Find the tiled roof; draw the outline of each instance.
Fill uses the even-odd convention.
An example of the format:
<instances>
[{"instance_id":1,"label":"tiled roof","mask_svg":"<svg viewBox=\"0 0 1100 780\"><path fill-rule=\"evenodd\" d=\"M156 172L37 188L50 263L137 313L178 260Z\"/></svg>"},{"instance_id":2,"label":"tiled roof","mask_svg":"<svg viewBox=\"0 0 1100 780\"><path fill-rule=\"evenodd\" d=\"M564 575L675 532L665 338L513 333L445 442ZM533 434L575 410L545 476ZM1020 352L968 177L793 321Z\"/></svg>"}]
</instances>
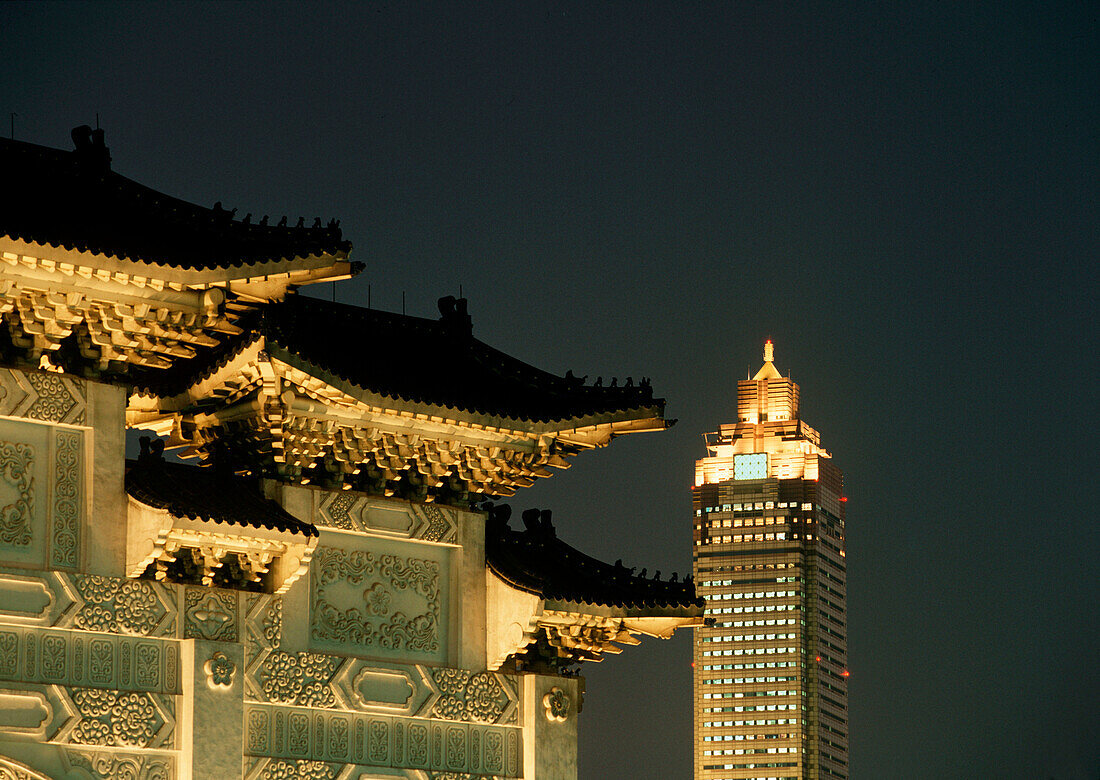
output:
<instances>
[{"instance_id":1,"label":"tiled roof","mask_svg":"<svg viewBox=\"0 0 1100 780\"><path fill-rule=\"evenodd\" d=\"M271 356L291 358L310 366L322 377L326 373L371 393L406 402L447 407L469 413L543 422L638 410L636 417L662 417L665 400L653 398L649 384L621 387L592 386L577 378L555 376L503 353L470 336L469 318L462 311L465 301L440 302L445 316L434 320L318 300L298 295L265 306L237 324L249 331L206 357L179 363L170 370L147 375L150 390L161 395L175 393L228 360L245 345L264 335Z\"/></svg>"},{"instance_id":2,"label":"tiled roof","mask_svg":"<svg viewBox=\"0 0 1100 780\"><path fill-rule=\"evenodd\" d=\"M628 609L696 609L701 616L706 600L696 596L694 582L653 579L635 574L618 562L613 565L596 560L557 539L547 511L528 510L523 513L524 531L515 531L508 526L509 506L499 505L490 508L486 529L486 561L491 570L512 586L551 601L583 603Z\"/></svg>"},{"instance_id":3,"label":"tiled roof","mask_svg":"<svg viewBox=\"0 0 1100 780\"><path fill-rule=\"evenodd\" d=\"M46 245L186 269L206 270L324 255L345 255L351 248L334 221L323 227L317 220L307 227L300 218L295 226L267 225L235 218L234 212L220 207L206 208L158 192L111 171L109 154L101 132L79 127L72 133L78 149L67 151L0 138L0 168L4 173L4 186L0 188L0 235Z\"/></svg>"},{"instance_id":4,"label":"tiled roof","mask_svg":"<svg viewBox=\"0 0 1100 780\"><path fill-rule=\"evenodd\" d=\"M158 454L145 452L138 460L127 461L125 484L127 493L139 502L158 509L166 509L172 516L224 524L267 529L300 534L310 537L319 535L316 527L291 515L276 502L263 496L256 481L220 473L214 469L164 461Z\"/></svg>"}]
</instances>

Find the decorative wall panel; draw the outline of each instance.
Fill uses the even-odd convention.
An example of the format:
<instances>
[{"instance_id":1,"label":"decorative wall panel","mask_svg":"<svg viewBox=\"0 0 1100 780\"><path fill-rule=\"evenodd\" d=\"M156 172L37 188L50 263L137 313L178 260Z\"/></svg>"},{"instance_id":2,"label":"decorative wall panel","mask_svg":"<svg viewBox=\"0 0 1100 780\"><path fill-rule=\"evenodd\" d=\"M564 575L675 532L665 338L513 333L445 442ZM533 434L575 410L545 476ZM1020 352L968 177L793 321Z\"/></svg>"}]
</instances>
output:
<instances>
[{"instance_id":1,"label":"decorative wall panel","mask_svg":"<svg viewBox=\"0 0 1100 780\"><path fill-rule=\"evenodd\" d=\"M75 612L71 625L84 630L147 636L174 634L175 624L176 587L147 581L92 575L75 575L72 580L82 602Z\"/></svg>"},{"instance_id":2,"label":"decorative wall panel","mask_svg":"<svg viewBox=\"0 0 1100 780\"><path fill-rule=\"evenodd\" d=\"M16 420L0 419L0 560L23 565L43 566L45 562L48 536L46 522L50 510L51 462L52 433L49 426Z\"/></svg>"},{"instance_id":3,"label":"decorative wall panel","mask_svg":"<svg viewBox=\"0 0 1100 780\"><path fill-rule=\"evenodd\" d=\"M84 514L83 431L18 420L0 418L0 560L20 565L72 569L79 565L81 527Z\"/></svg>"},{"instance_id":4,"label":"decorative wall panel","mask_svg":"<svg viewBox=\"0 0 1100 780\"><path fill-rule=\"evenodd\" d=\"M0 415L26 418L46 422L82 425L86 422L86 385L83 380L50 372L38 371L22 371L0 367Z\"/></svg>"},{"instance_id":5,"label":"decorative wall panel","mask_svg":"<svg viewBox=\"0 0 1100 780\"><path fill-rule=\"evenodd\" d=\"M444 662L446 654L446 634L447 584L449 580L449 549L380 540L360 540L365 543L356 548L340 547L318 547L311 562L311 644L318 649L329 649L369 656L414 661Z\"/></svg>"},{"instance_id":6,"label":"decorative wall panel","mask_svg":"<svg viewBox=\"0 0 1100 780\"><path fill-rule=\"evenodd\" d=\"M173 780L177 776L174 756L143 753L100 752L89 750L66 749L65 753L68 764L72 767L82 770L95 780Z\"/></svg>"},{"instance_id":7,"label":"decorative wall panel","mask_svg":"<svg viewBox=\"0 0 1100 780\"><path fill-rule=\"evenodd\" d=\"M175 696L152 692L18 683L0 690L3 701L19 715L13 722L0 718L0 734L34 738L34 742L69 745L166 749L172 749L175 744Z\"/></svg>"},{"instance_id":8,"label":"decorative wall panel","mask_svg":"<svg viewBox=\"0 0 1100 780\"><path fill-rule=\"evenodd\" d=\"M81 745L146 748L151 747L172 748L175 723L174 716L174 703L173 698L152 693L128 692L86 688L73 688L67 691L77 713L73 723L51 741L64 742Z\"/></svg>"}]
</instances>

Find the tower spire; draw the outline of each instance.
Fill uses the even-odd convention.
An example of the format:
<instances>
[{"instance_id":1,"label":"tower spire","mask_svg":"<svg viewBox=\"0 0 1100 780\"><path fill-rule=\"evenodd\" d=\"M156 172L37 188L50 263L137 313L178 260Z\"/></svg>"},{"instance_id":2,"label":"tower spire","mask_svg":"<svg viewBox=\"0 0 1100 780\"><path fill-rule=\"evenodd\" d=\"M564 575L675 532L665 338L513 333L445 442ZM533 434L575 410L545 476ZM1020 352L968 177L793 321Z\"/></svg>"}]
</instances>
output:
<instances>
[{"instance_id":1,"label":"tower spire","mask_svg":"<svg viewBox=\"0 0 1100 780\"><path fill-rule=\"evenodd\" d=\"M752 378L751 380L782 379L781 375L774 365L774 345L770 338L765 341L763 353L764 363L758 372Z\"/></svg>"}]
</instances>

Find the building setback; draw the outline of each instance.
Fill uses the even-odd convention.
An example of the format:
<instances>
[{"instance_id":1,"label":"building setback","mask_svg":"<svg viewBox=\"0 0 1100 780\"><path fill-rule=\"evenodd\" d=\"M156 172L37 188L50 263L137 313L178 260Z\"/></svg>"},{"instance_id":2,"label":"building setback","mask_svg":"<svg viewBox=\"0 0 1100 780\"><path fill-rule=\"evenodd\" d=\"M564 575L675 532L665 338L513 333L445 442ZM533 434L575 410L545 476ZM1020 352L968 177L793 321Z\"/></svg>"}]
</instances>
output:
<instances>
[{"instance_id":1,"label":"building setback","mask_svg":"<svg viewBox=\"0 0 1100 780\"><path fill-rule=\"evenodd\" d=\"M234 209L197 207L115 174L101 131L75 129L72 152L0 139L0 315L0 777L16 780L229 780L371 778L568 780L577 776L577 724L585 685L577 665L703 620L693 583L647 579L588 557L559 539L549 511L527 510L513 529L510 508L498 502L622 434L665 429L664 404L644 385L606 388L540 371L477 340L463 299L441 298L437 320L318 301L295 294L302 285L346 279L359 271L337 222L237 217ZM126 429L144 430L139 458L125 459ZM192 465L164 457L166 448L190 457Z\"/></svg>"},{"instance_id":2,"label":"building setback","mask_svg":"<svg viewBox=\"0 0 1100 780\"><path fill-rule=\"evenodd\" d=\"M799 386L774 368L772 342L765 343L764 365L751 380L737 382L737 421L704 436L708 455L696 462L693 496L694 577L700 593L706 600L707 625L694 631L694 777L698 780L812 780L848 777L846 611L843 477L815 431L799 418Z\"/></svg>"}]
</instances>

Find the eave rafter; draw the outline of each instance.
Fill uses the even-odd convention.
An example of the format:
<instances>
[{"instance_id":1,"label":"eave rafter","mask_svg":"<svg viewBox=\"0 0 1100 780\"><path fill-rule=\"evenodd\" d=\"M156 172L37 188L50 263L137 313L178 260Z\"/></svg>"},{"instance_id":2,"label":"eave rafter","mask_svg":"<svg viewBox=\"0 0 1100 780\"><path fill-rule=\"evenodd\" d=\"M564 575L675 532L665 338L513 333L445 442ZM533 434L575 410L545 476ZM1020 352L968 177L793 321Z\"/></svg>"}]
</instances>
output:
<instances>
[{"instance_id":1,"label":"eave rafter","mask_svg":"<svg viewBox=\"0 0 1100 780\"><path fill-rule=\"evenodd\" d=\"M343 255L314 255L218 269L194 270L121 259L0 237L0 308L11 342L33 364L59 350L65 340L75 336L79 356L102 372L113 363L162 369L170 367L174 361L194 358L202 349L218 346L222 337L241 333L236 323L242 314L256 304L281 299L291 286L349 278L356 271Z\"/></svg>"},{"instance_id":2,"label":"eave rafter","mask_svg":"<svg viewBox=\"0 0 1100 780\"><path fill-rule=\"evenodd\" d=\"M162 396L136 394L129 399L128 424L168 437L168 447L185 449L184 455L210 459L218 448L238 461L235 466L305 483L316 482L389 495L410 495L429 502L443 496L467 500L470 495L507 496L570 464L569 457L586 448L605 445L617 432L658 427L651 421L591 421L579 428L533 423L528 430L492 425L496 419L374 395L306 371L259 335L228 360L178 394Z\"/></svg>"},{"instance_id":3,"label":"eave rafter","mask_svg":"<svg viewBox=\"0 0 1100 780\"><path fill-rule=\"evenodd\" d=\"M193 358L199 349L218 345L220 336L239 333L235 315L224 308L225 292L219 288L192 290L155 278L48 260L31 255L2 250L0 260L3 276L0 280L0 309L12 343L34 362L61 348L63 342L74 335L81 356L105 371L112 362L166 369L174 360Z\"/></svg>"}]
</instances>

